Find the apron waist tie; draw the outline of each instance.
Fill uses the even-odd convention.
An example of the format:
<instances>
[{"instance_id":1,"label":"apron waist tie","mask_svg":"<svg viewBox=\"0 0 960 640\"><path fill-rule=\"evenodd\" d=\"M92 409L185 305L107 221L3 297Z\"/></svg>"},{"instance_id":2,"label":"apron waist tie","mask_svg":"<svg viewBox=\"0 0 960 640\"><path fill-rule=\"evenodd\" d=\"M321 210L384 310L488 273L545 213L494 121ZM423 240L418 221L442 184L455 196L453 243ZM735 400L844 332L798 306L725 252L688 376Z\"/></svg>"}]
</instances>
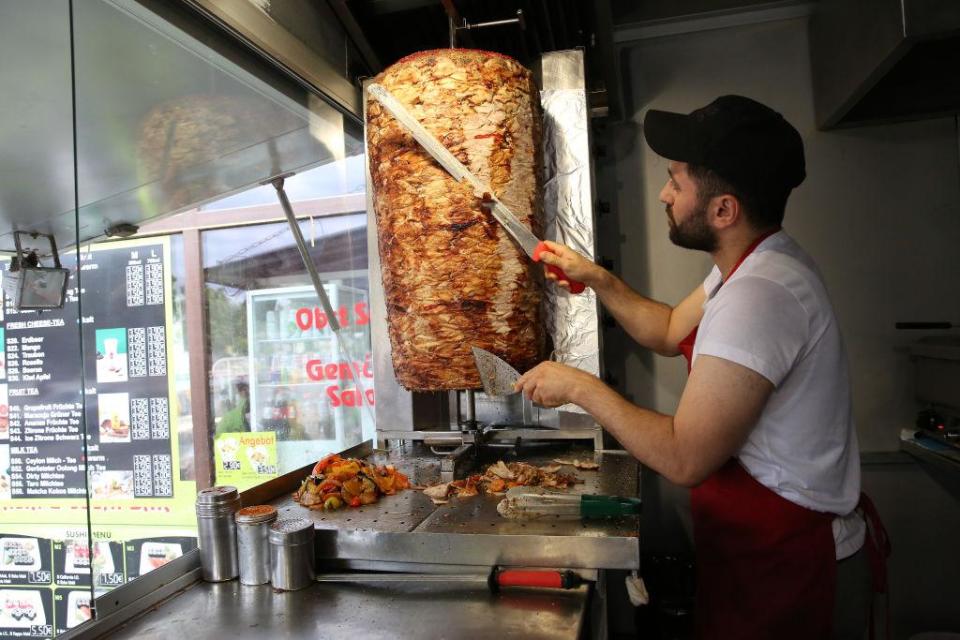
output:
<instances>
[{"instance_id":1,"label":"apron waist tie","mask_svg":"<svg viewBox=\"0 0 960 640\"><path fill-rule=\"evenodd\" d=\"M887 567L887 560L892 552L892 546L887 532L872 500L866 494L861 492L857 508L864 517L866 525L865 547L871 570L873 593L884 595L885 638L890 639L890 616L889 589ZM869 629L869 636L871 640L876 639L875 618L875 599L871 598Z\"/></svg>"}]
</instances>

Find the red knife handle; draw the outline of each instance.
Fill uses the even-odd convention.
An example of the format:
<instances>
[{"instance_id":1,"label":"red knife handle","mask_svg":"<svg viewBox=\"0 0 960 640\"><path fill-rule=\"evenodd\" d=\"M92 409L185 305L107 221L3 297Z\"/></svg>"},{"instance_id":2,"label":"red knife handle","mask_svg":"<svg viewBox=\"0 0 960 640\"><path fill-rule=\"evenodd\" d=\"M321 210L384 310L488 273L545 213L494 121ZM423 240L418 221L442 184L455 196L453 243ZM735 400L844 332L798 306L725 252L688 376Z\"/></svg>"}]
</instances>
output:
<instances>
[{"instance_id":1,"label":"red knife handle","mask_svg":"<svg viewBox=\"0 0 960 640\"><path fill-rule=\"evenodd\" d=\"M566 281L569 286L569 291L573 294L578 294L583 292L586 288L584 283L574 280L566 275L559 267L552 265L545 265L549 273L553 274L559 281ZM550 253L550 249L542 240L535 248L532 258L535 262L540 262L542 253Z\"/></svg>"},{"instance_id":2,"label":"red knife handle","mask_svg":"<svg viewBox=\"0 0 960 640\"><path fill-rule=\"evenodd\" d=\"M530 587L564 589L574 588L581 583L579 576L569 571L554 571L511 569L496 569L493 574L493 578L491 586L495 589L502 587Z\"/></svg>"}]
</instances>

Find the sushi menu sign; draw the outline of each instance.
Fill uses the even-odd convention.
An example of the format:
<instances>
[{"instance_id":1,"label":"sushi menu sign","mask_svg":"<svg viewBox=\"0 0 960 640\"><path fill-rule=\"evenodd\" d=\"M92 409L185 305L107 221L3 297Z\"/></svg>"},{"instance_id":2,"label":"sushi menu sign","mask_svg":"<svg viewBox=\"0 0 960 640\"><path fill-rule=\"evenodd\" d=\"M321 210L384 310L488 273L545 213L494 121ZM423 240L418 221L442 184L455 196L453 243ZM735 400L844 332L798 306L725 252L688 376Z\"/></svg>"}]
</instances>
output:
<instances>
[{"instance_id":1,"label":"sushi menu sign","mask_svg":"<svg viewBox=\"0 0 960 640\"><path fill-rule=\"evenodd\" d=\"M87 526L29 525L9 525L0 536L0 639L17 638L47 638L64 633L90 619L93 598L177 559L198 546L190 530L163 527L113 526L92 528L93 542L89 543Z\"/></svg>"},{"instance_id":2,"label":"sushi menu sign","mask_svg":"<svg viewBox=\"0 0 960 640\"><path fill-rule=\"evenodd\" d=\"M72 269L63 310L19 311L6 305L0 326L5 380L0 380L0 402L6 423L0 432L0 518L9 522L71 522L86 509L85 497L89 490L95 522L168 524L173 513L184 511L172 503L179 497L192 505L193 485L186 482L178 497L179 472L176 412L171 410L171 399L175 397L170 367L168 327L172 325L170 250L167 238L98 244L63 257L64 266Z\"/></svg>"}]
</instances>

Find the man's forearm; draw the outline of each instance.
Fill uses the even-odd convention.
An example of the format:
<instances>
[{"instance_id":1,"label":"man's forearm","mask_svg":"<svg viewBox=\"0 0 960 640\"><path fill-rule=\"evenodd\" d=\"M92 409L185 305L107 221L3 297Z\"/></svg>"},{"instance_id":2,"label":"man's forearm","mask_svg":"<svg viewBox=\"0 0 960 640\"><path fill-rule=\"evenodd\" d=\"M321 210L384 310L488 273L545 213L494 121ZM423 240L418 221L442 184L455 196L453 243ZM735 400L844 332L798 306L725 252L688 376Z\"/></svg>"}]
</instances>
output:
<instances>
[{"instance_id":1,"label":"man's forearm","mask_svg":"<svg viewBox=\"0 0 960 640\"><path fill-rule=\"evenodd\" d=\"M686 486L691 485L689 467L685 462L683 447L679 446L674 429L674 417L636 406L598 379L592 377L571 391L573 403L587 411L632 455L641 463L659 473L672 482Z\"/></svg>"},{"instance_id":2,"label":"man's forearm","mask_svg":"<svg viewBox=\"0 0 960 640\"><path fill-rule=\"evenodd\" d=\"M673 308L667 305L642 296L610 272L606 271L592 286L602 304L631 337L642 346L653 350L663 355L676 355L676 345L668 344L669 327Z\"/></svg>"}]
</instances>

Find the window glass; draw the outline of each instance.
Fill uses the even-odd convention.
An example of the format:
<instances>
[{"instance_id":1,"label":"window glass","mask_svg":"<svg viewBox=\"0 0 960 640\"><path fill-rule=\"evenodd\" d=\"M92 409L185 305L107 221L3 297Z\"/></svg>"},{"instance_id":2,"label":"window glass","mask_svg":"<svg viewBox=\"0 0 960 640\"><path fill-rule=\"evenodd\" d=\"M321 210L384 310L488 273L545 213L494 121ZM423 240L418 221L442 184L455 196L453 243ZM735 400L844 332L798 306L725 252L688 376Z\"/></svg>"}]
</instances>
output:
<instances>
[{"instance_id":1,"label":"window glass","mask_svg":"<svg viewBox=\"0 0 960 640\"><path fill-rule=\"evenodd\" d=\"M346 135L343 116L180 3L89 0L72 3L75 83L77 206L82 284L78 300L83 317L78 336L83 350L76 360L86 382L82 387L89 449L89 537L108 554L93 564L93 585L97 595L134 580L197 548L195 501L198 482L205 486L212 478L200 476L213 461L195 459L198 450L206 457L215 425L196 424L194 408L207 406L206 384L191 386L186 325L186 274L196 275L201 267L198 252L188 252L176 226L166 228L173 235L154 235L88 244L131 225L142 228L153 221L253 190L272 175L334 165L324 186L314 187L308 198L347 192L351 174L344 162L357 142ZM246 460L261 461L257 442ZM199 323L189 331L206 331Z\"/></svg>"},{"instance_id":2,"label":"window glass","mask_svg":"<svg viewBox=\"0 0 960 640\"><path fill-rule=\"evenodd\" d=\"M84 388L80 334L81 309L78 300L76 185L71 105L70 24L67 1L0 2L0 81L5 91L0 103L0 233L5 254L0 266L4 294L0 304L0 638L47 638L83 623L91 614L93 565L104 562L115 549L88 545L87 470L85 460ZM63 272L37 271L32 267L55 268L52 246L43 233L55 234L61 265L67 270L65 305L43 311L19 309L18 300L58 306ZM12 264L9 251L14 248L14 230L19 230L24 259Z\"/></svg>"},{"instance_id":3,"label":"window glass","mask_svg":"<svg viewBox=\"0 0 960 640\"><path fill-rule=\"evenodd\" d=\"M36 302L55 300L64 274L14 269L6 256L0 263L0 277L7 290L0 308L0 638L50 638L77 627L91 616L93 600L186 554L197 546L194 499L213 460L204 460L217 433L252 435L217 449L227 463L216 479L243 487L365 438L372 431L367 296L365 215L358 212L363 190L362 146L355 124L181 3L115 0L46 0L42 2L0 2L0 59L18 64L0 64L2 140L0 144L0 232L10 250L13 229L25 230L25 249L37 249L41 267L53 267L52 250L42 234L54 234L67 277L64 307L38 311L17 308L18 282ZM274 191L259 186L266 178L295 171L287 186L292 201L304 207L301 227L345 328L335 340L316 309L319 304L276 202ZM209 322L188 327L214 354L209 379L191 380L187 319L205 308L198 291L186 291L187 274L196 279L202 270ZM177 225L132 238L124 234L182 212L211 220L228 211L232 224L271 223L213 230L202 234L202 260L193 223L186 244ZM193 413L205 414L213 408L209 424L198 424Z\"/></svg>"},{"instance_id":4,"label":"window glass","mask_svg":"<svg viewBox=\"0 0 960 640\"><path fill-rule=\"evenodd\" d=\"M342 450L372 436L373 375L370 354L369 298L365 212L301 220L300 227L342 329L337 336L333 333L285 222L207 231L202 235L211 362L210 391L217 481L248 487L310 463L327 453Z\"/></svg>"}]
</instances>

